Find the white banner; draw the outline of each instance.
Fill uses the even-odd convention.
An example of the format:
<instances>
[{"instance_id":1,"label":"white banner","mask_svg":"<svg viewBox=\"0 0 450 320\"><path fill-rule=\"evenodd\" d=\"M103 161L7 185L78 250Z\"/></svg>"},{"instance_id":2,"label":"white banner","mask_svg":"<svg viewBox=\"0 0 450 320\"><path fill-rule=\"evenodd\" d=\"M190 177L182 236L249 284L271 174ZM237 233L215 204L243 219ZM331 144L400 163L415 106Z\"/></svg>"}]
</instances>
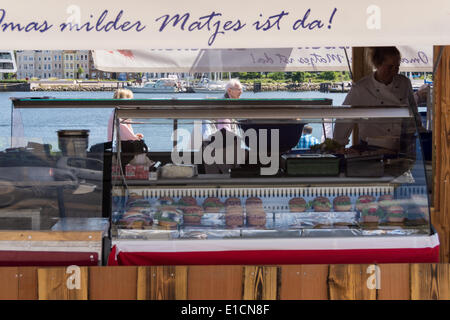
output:
<instances>
[{"instance_id":1,"label":"white banner","mask_svg":"<svg viewBox=\"0 0 450 320\"><path fill-rule=\"evenodd\" d=\"M0 2L0 49L112 49L121 48L134 49L165 48L284 48L314 46L350 46L409 45L419 46L450 45L450 0L429 0L425 2L417 0L357 0L337 1L333 0L305 1L280 0L276 1L236 0L219 1L203 0L174 0L170 1L150 0L95 0L46 0L34 1L17 0Z\"/></svg>"},{"instance_id":2,"label":"white banner","mask_svg":"<svg viewBox=\"0 0 450 320\"><path fill-rule=\"evenodd\" d=\"M254 49L214 49L142 50L95 50L93 55L96 68L103 71L116 72L244 72L302 71L349 71L348 63L352 63L352 47L304 47L306 48ZM401 71L432 72L433 54L432 47L421 48L402 46L398 48L402 56Z\"/></svg>"}]
</instances>

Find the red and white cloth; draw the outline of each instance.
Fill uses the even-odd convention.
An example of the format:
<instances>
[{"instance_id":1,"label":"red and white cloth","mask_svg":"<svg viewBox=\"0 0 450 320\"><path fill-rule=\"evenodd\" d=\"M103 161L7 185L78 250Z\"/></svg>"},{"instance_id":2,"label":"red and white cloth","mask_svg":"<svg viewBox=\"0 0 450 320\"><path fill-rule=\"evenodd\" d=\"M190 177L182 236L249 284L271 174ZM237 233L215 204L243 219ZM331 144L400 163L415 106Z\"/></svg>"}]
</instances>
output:
<instances>
[{"instance_id":1,"label":"red and white cloth","mask_svg":"<svg viewBox=\"0 0 450 320\"><path fill-rule=\"evenodd\" d=\"M358 264L381 263L439 263L439 241L437 233L430 236L339 238L276 239L216 240L156 240L152 241L132 240L115 241L109 258L108 265L264 265L297 264Z\"/></svg>"}]
</instances>

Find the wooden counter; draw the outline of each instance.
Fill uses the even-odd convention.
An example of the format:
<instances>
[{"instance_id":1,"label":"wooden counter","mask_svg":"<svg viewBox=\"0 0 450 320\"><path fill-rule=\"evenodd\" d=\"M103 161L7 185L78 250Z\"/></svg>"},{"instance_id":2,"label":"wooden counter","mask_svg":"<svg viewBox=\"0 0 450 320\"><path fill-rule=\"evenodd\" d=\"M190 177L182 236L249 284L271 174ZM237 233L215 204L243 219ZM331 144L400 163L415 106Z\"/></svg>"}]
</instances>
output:
<instances>
[{"instance_id":1,"label":"wooden counter","mask_svg":"<svg viewBox=\"0 0 450 320\"><path fill-rule=\"evenodd\" d=\"M390 300L394 299L405 300L419 300L450 299L450 264L380 264L378 274L373 265L291 265L269 266L168 266L142 267L80 267L79 279L80 289L68 289L67 282L73 271L60 267L8 267L0 268L0 299L83 300L123 299L132 300L189 300L194 299L205 300L209 299L228 300L257 300L261 299L300 300L310 299L317 300Z\"/></svg>"}]
</instances>

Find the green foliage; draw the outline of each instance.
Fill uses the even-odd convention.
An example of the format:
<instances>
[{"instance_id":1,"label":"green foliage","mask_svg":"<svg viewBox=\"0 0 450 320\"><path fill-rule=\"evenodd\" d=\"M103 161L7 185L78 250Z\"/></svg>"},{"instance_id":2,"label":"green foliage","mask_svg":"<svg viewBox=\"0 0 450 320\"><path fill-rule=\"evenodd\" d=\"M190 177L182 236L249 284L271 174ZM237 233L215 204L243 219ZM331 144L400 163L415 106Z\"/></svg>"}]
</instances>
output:
<instances>
[{"instance_id":1,"label":"green foliage","mask_svg":"<svg viewBox=\"0 0 450 320\"><path fill-rule=\"evenodd\" d=\"M282 80L286 77L285 76L284 72L272 72L267 75L267 77L273 80Z\"/></svg>"},{"instance_id":2,"label":"green foliage","mask_svg":"<svg viewBox=\"0 0 450 320\"><path fill-rule=\"evenodd\" d=\"M327 72L323 72L319 75L319 79L320 78L324 80L327 80L332 81L336 80L336 73L331 71L325 71Z\"/></svg>"},{"instance_id":3,"label":"green foliage","mask_svg":"<svg viewBox=\"0 0 450 320\"><path fill-rule=\"evenodd\" d=\"M294 72L292 75L292 81L299 82L300 82L300 83L305 81L306 77L306 73L304 72Z\"/></svg>"},{"instance_id":4,"label":"green foliage","mask_svg":"<svg viewBox=\"0 0 450 320\"><path fill-rule=\"evenodd\" d=\"M27 81L25 80L9 79L3 79L5 80L0 80L0 83L27 83Z\"/></svg>"},{"instance_id":5,"label":"green foliage","mask_svg":"<svg viewBox=\"0 0 450 320\"><path fill-rule=\"evenodd\" d=\"M246 72L244 76L244 79L259 79L261 78L261 74L258 72Z\"/></svg>"},{"instance_id":6,"label":"green foliage","mask_svg":"<svg viewBox=\"0 0 450 320\"><path fill-rule=\"evenodd\" d=\"M257 72L235 72L231 74L232 78L238 78L241 80L246 80L261 79L261 73Z\"/></svg>"},{"instance_id":7,"label":"green foliage","mask_svg":"<svg viewBox=\"0 0 450 320\"><path fill-rule=\"evenodd\" d=\"M288 82L292 81L301 83L302 82L312 82L314 83L328 81L351 81L350 77L349 72L339 72L328 71L324 72L258 72L234 72L230 75L234 78L238 78L242 81L253 80L257 79L263 83L280 82Z\"/></svg>"},{"instance_id":8,"label":"green foliage","mask_svg":"<svg viewBox=\"0 0 450 320\"><path fill-rule=\"evenodd\" d=\"M8 80L15 78L16 74L14 73L4 73L3 75L3 79Z\"/></svg>"}]
</instances>

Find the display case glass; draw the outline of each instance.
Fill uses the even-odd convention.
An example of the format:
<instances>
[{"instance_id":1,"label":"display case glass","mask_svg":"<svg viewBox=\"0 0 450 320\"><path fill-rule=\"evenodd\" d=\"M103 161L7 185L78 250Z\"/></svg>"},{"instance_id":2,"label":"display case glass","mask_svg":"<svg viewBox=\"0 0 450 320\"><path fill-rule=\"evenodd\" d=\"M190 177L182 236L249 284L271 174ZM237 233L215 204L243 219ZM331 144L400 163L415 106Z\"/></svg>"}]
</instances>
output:
<instances>
[{"instance_id":1,"label":"display case glass","mask_svg":"<svg viewBox=\"0 0 450 320\"><path fill-rule=\"evenodd\" d=\"M100 230L102 234L104 260L112 265L260 264L437 262L439 254L439 239L431 226L427 178L415 114L405 106L364 107L352 106L333 106L330 99L56 99L13 99L12 147L2 151L1 201L4 215L14 215L14 225L20 213L32 224L21 229L60 231ZM41 143L29 138L30 114L46 108L55 116L72 113L80 118L97 112L107 124L112 119L107 134L113 141L89 139L88 134L99 130L74 120L62 126L57 122L40 131ZM125 133L129 128L143 135L143 140L127 140ZM13 168L28 175L7 178ZM91 160L102 165L91 168ZM22 200L27 201L25 212Z\"/></svg>"},{"instance_id":2,"label":"display case glass","mask_svg":"<svg viewBox=\"0 0 450 320\"><path fill-rule=\"evenodd\" d=\"M115 156L112 162L112 236L117 241L136 240L197 240L321 238L428 236L432 234L424 160L413 113L405 106L389 107L330 106L327 101L242 99L238 100L213 99L209 100L178 100L174 102L149 101L146 105L135 106L125 105L115 108ZM144 132L144 140L149 152L130 148L131 142L120 140L120 127L131 123L135 132ZM166 141L167 149L161 150L152 146L162 140Z\"/></svg>"},{"instance_id":3,"label":"display case glass","mask_svg":"<svg viewBox=\"0 0 450 320\"><path fill-rule=\"evenodd\" d=\"M58 99L36 98L12 99L10 136L0 138L0 266L37 266L100 265L106 260L110 250L110 211L103 207L103 193L110 194L110 186L104 185L104 148L94 148L97 142L89 139L89 134L95 132L96 128L87 124L89 113L97 116L104 110L98 109L88 112L69 106L59 105L55 109L52 103ZM23 101L30 103L23 108Z\"/></svg>"}]
</instances>

